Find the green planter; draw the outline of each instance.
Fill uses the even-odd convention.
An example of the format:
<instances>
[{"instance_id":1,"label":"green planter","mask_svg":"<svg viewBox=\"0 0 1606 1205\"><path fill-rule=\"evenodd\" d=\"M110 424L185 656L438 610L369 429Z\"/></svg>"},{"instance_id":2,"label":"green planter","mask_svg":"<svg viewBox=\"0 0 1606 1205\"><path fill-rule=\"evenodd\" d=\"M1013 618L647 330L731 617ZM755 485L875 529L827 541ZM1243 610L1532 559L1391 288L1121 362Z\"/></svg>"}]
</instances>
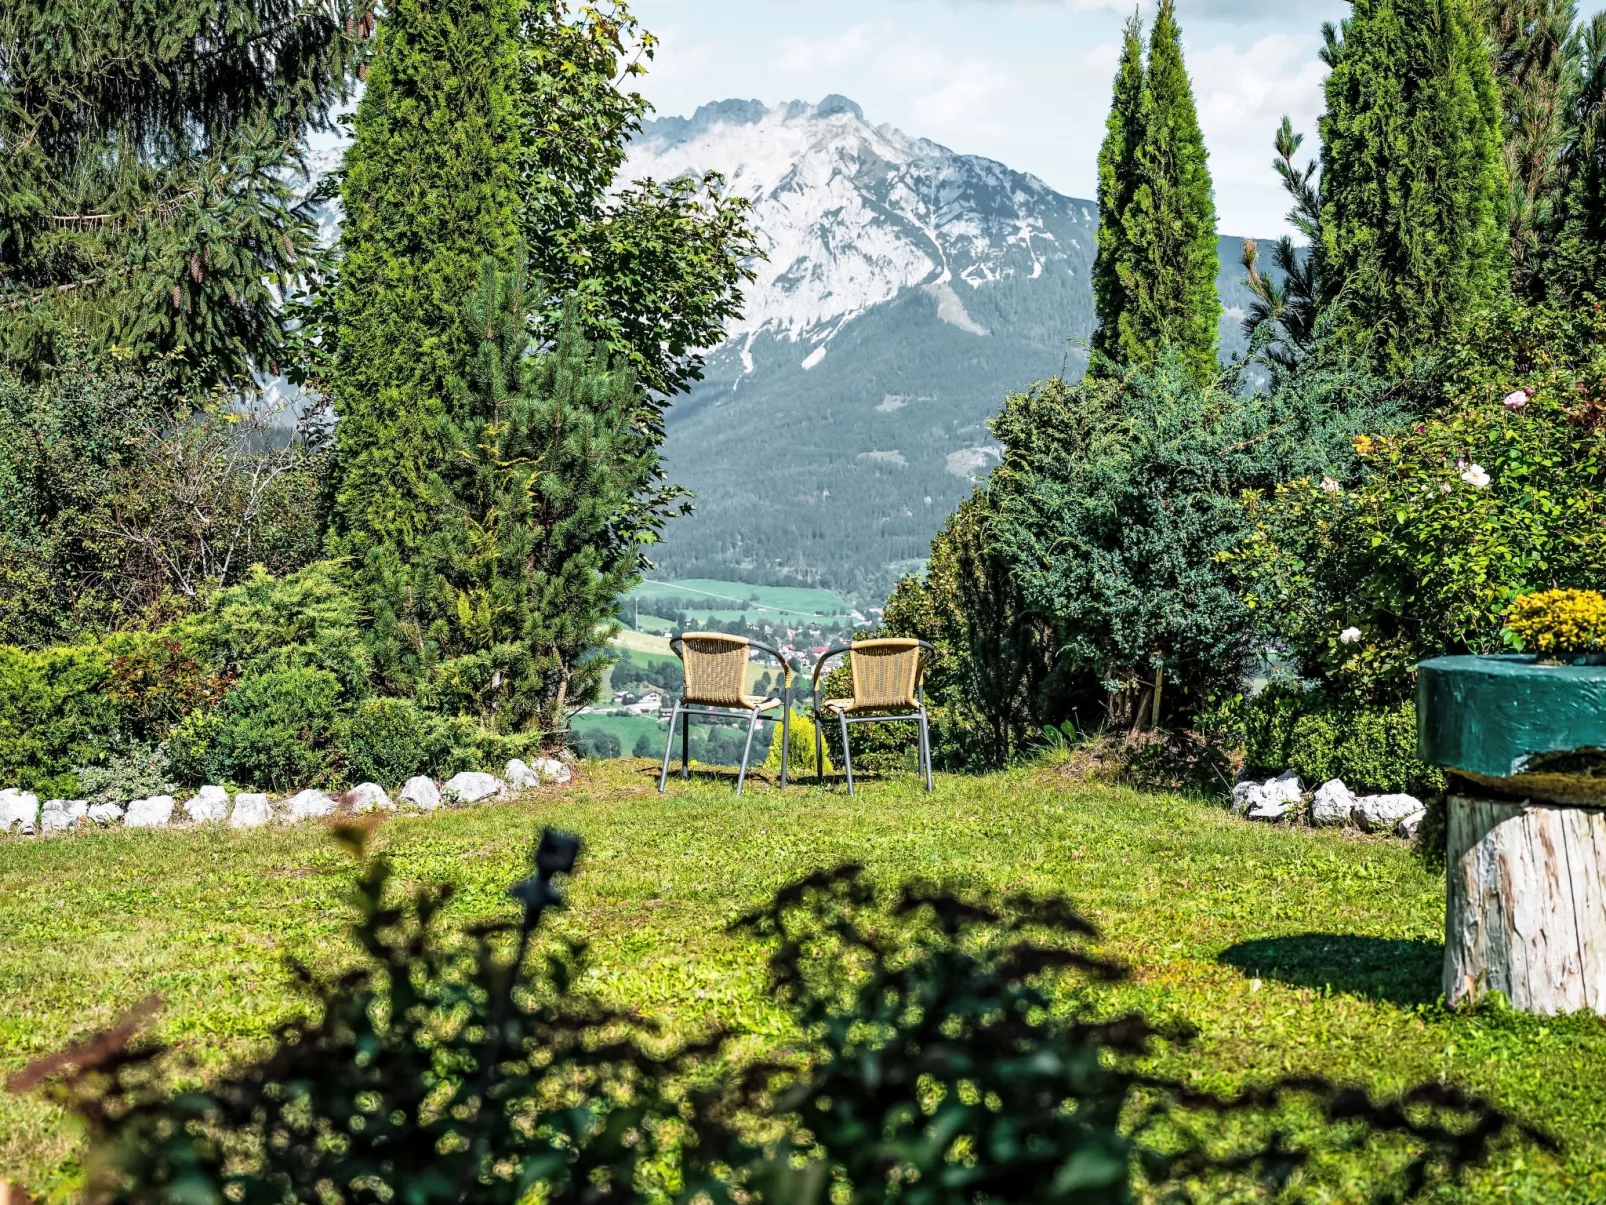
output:
<instances>
[{"instance_id":1,"label":"green planter","mask_svg":"<svg viewBox=\"0 0 1606 1205\"><path fill-rule=\"evenodd\" d=\"M1498 990L1518 1010L1548 1015L1588 1009L1606 1014L1606 665L1540 665L1533 656L1463 656L1433 659L1418 666L1417 710L1419 755L1452 775L1446 802L1447 882L1445 996L1452 1006Z\"/></svg>"}]
</instances>

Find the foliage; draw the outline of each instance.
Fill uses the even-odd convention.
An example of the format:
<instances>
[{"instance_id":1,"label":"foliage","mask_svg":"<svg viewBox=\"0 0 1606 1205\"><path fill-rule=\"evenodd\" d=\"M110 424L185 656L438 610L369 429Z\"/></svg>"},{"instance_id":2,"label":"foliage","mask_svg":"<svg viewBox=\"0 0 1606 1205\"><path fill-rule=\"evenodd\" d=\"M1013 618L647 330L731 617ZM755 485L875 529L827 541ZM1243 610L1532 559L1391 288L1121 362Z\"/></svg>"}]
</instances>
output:
<instances>
[{"instance_id":1,"label":"foliage","mask_svg":"<svg viewBox=\"0 0 1606 1205\"><path fill-rule=\"evenodd\" d=\"M581 757L591 760L620 758L622 754L622 743L617 733L598 730L589 730L573 734L570 739L572 746Z\"/></svg>"},{"instance_id":2,"label":"foliage","mask_svg":"<svg viewBox=\"0 0 1606 1205\"><path fill-rule=\"evenodd\" d=\"M349 782L375 782L388 787L398 786L425 766L426 723L410 700L376 697L362 700L339 725L337 737L344 778Z\"/></svg>"},{"instance_id":3,"label":"foliage","mask_svg":"<svg viewBox=\"0 0 1606 1205\"><path fill-rule=\"evenodd\" d=\"M1242 703L1247 766L1269 771L1293 770L1311 787L1339 777L1353 790L1428 796L1444 789L1443 771L1420 761L1417 755L1416 715L1414 703L1368 708L1335 703L1318 692L1274 686Z\"/></svg>"},{"instance_id":4,"label":"foliage","mask_svg":"<svg viewBox=\"0 0 1606 1205\"><path fill-rule=\"evenodd\" d=\"M386 1199L402 1185L415 1201L613 1200L816 1201L826 1183L847 1201L901 1200L907 1183L934 1202L1071 1200L1123 1202L1150 1191L1183 1199L1338 1180L1378 1201L1436 1192L1510 1144L1555 1145L1479 1098L1436 1081L1386 1103L1311 1076L1284 1077L1233 1096L1141 1067L1143 1059L1191 1043L1191 1030L1104 1007L1105 985L1125 979L1126 969L1085 949L1100 934L1061 897L961 895L917 882L883 893L856 864L806 875L735 925L771 948L771 993L797 1036L789 1053L711 1082L694 1074L711 1055L734 1056L723 1035L649 1055L634 1011L606 1006L585 991L583 946L531 940L544 912L563 903L553 880L574 867L579 841L547 831L535 851L535 874L514 886L520 920L476 924L458 941L440 935L438 919L452 891L423 888L397 907L385 858L367 859L356 878L357 938L366 964L334 979L300 971L317 1007L280 1027L273 1050L239 1069L175 1091L165 1085L177 1052L130 1040L157 1003L149 999L100 1037L35 1062L11 1082L22 1091L40 1085L83 1120L90 1138L84 1194L89 1201L149 1200L184 1188L250 1203L304 1195L320 1183L364 1201Z\"/></svg>"},{"instance_id":5,"label":"foliage","mask_svg":"<svg viewBox=\"0 0 1606 1205\"><path fill-rule=\"evenodd\" d=\"M1238 397L1215 385L1199 386L1177 356L1168 356L1154 370L1073 385L1055 379L1009 399L993 426L1006 451L989 485L996 516L992 530L1029 613L1045 616L1053 625L1064 712L1083 709L1082 726L1091 724L1090 709L1127 698L1163 668L1162 715L1186 720L1220 691L1231 691L1257 643L1255 616L1242 597L1233 555L1249 528L1237 498L1242 490L1265 489L1302 471L1336 465L1375 397L1364 379Z\"/></svg>"},{"instance_id":6,"label":"foliage","mask_svg":"<svg viewBox=\"0 0 1606 1205\"><path fill-rule=\"evenodd\" d=\"M1564 155L1565 180L1560 186L1562 195L1557 206L1556 229L1545 259L1545 296L1558 307L1582 306L1600 295L1599 281L1606 272L1606 13L1598 13L1575 34L1577 72L1573 83L1569 138Z\"/></svg>"},{"instance_id":7,"label":"foliage","mask_svg":"<svg viewBox=\"0 0 1606 1205\"><path fill-rule=\"evenodd\" d=\"M1162 0L1152 29L1140 95L1133 113L1137 25L1129 24L1106 141L1100 157L1100 221L1120 228L1101 238L1095 270L1095 303L1101 330L1097 345L1113 363L1148 368L1166 346L1176 346L1183 362L1201 382L1216 373L1220 302L1216 292L1217 241L1213 190L1190 83L1184 65L1173 0Z\"/></svg>"},{"instance_id":8,"label":"foliage","mask_svg":"<svg viewBox=\"0 0 1606 1205\"><path fill-rule=\"evenodd\" d=\"M425 485L434 512L454 516L427 535L408 571L407 590L387 589L386 597L416 600L405 613L379 615L379 637L394 622L395 651L386 650L385 677L403 681L422 670L424 692L441 710L477 716L489 729L558 733L568 712L594 700L609 660L603 653L621 597L635 584L642 556L630 507L648 491L657 460L650 438L636 420L638 386L627 370L601 360L571 322L548 351L532 356L523 279L501 276L489 260L464 322L479 333L479 350L468 379L458 384L460 418L446 423L442 441L451 452Z\"/></svg>"},{"instance_id":9,"label":"foliage","mask_svg":"<svg viewBox=\"0 0 1606 1205\"><path fill-rule=\"evenodd\" d=\"M1135 12L1124 28L1122 53L1113 87L1112 101L1098 163L1098 208L1097 249L1093 271L1095 326L1091 347L1094 353L1113 363L1122 360L1122 322L1128 303L1122 268L1129 272L1132 253L1123 221L1137 186L1136 149L1141 136L1142 104L1144 84L1140 19Z\"/></svg>"},{"instance_id":10,"label":"foliage","mask_svg":"<svg viewBox=\"0 0 1606 1205\"><path fill-rule=\"evenodd\" d=\"M1045 711L1051 708L1052 630L1036 615L1030 613L991 532L996 516L993 495L982 485L971 498L962 502L933 540L924 576L903 577L887 600L882 623L887 634L923 638L936 647L925 680L932 717L934 761L953 769L1004 765L1034 741Z\"/></svg>"},{"instance_id":11,"label":"foliage","mask_svg":"<svg viewBox=\"0 0 1606 1205\"><path fill-rule=\"evenodd\" d=\"M1317 338L1320 286L1318 275L1321 239L1321 199L1316 160L1309 160L1302 169L1294 161L1305 136L1296 132L1285 115L1274 141L1276 156L1272 163L1293 203L1286 217L1289 224L1305 241L1305 247L1296 247L1292 235L1282 235L1273 246L1272 260L1278 276L1259 272L1259 247L1254 239L1245 239L1241 261L1248 276L1246 283L1254 295L1241 325L1253 351L1283 373L1292 372L1310 351Z\"/></svg>"},{"instance_id":12,"label":"foliage","mask_svg":"<svg viewBox=\"0 0 1606 1205\"><path fill-rule=\"evenodd\" d=\"M1322 147L1320 277L1322 307L1338 307L1333 338L1381 372L1398 372L1425 347L1449 336L1472 311L1507 291L1507 182L1501 160L1503 119L1484 32L1469 11L1467 0L1357 0L1339 30L1327 27L1326 111L1319 124Z\"/></svg>"},{"instance_id":13,"label":"foliage","mask_svg":"<svg viewBox=\"0 0 1606 1205\"><path fill-rule=\"evenodd\" d=\"M1433 396L1443 389L1456 398L1439 416L1356 440L1354 455L1325 478L1290 474L1281 484L1248 497L1245 508L1255 530L1241 553L1250 604L1276 631L1297 675L1320 683L1331 696L1384 705L1412 697L1416 663L1446 653L1499 651L1505 610L1516 598L1543 587L1595 586L1606 558L1605 431L1598 419L1604 320L1597 310L1569 316L1532 311L1493 317L1423 391Z\"/></svg>"},{"instance_id":14,"label":"foliage","mask_svg":"<svg viewBox=\"0 0 1606 1205\"><path fill-rule=\"evenodd\" d=\"M0 645L0 777L26 788L77 766L102 760L121 727L119 710L106 691L111 675L109 650L92 646L69 646L30 651Z\"/></svg>"},{"instance_id":15,"label":"foliage","mask_svg":"<svg viewBox=\"0 0 1606 1205\"><path fill-rule=\"evenodd\" d=\"M288 792L314 785L330 785L335 728L343 702L338 679L327 671L297 665L245 678L206 719L205 779Z\"/></svg>"},{"instance_id":16,"label":"foliage","mask_svg":"<svg viewBox=\"0 0 1606 1205\"><path fill-rule=\"evenodd\" d=\"M156 621L197 605L209 591L237 581L254 561L282 574L308 561L316 538L313 500L319 487L321 459L274 427L275 413L253 395L228 401L218 392L199 399L183 388L173 360L140 367L126 351L96 353L76 337L63 343L60 363L43 380L29 384L11 375L0 376L0 640L35 648L125 624Z\"/></svg>"},{"instance_id":17,"label":"foliage","mask_svg":"<svg viewBox=\"0 0 1606 1205\"><path fill-rule=\"evenodd\" d=\"M567 320L577 321L584 336L611 358L624 357L636 376L653 395L674 395L701 377L702 350L723 340L725 321L741 314L741 284L754 278L746 262L762 253L750 225L748 201L724 194L722 178L714 172L664 182L618 180L629 142L651 105L639 94L620 86L642 76L657 44L622 0L573 6L568 0L533 0L522 7L520 28L521 232L532 257L531 270L550 292L540 317L543 335L554 339ZM657 404L648 405L649 423L659 435Z\"/></svg>"},{"instance_id":18,"label":"foliage","mask_svg":"<svg viewBox=\"0 0 1606 1205\"><path fill-rule=\"evenodd\" d=\"M1555 228L1559 204L1566 179L1566 152L1579 67L1575 0L1478 0L1476 10L1487 30L1493 51L1493 68L1502 103L1502 160L1508 184L1509 256L1512 285L1519 294L1542 295L1544 282L1542 274L1546 245Z\"/></svg>"},{"instance_id":19,"label":"foliage","mask_svg":"<svg viewBox=\"0 0 1606 1205\"><path fill-rule=\"evenodd\" d=\"M1516 639L1520 649L1546 655L1601 651L1606 648L1606 599L1596 590L1572 589L1541 591L1518 598L1506 612L1506 629Z\"/></svg>"},{"instance_id":20,"label":"foliage","mask_svg":"<svg viewBox=\"0 0 1606 1205\"><path fill-rule=\"evenodd\" d=\"M123 344L143 359L173 353L186 381L248 385L257 371L272 371L287 342L282 296L319 280L326 259L318 252L314 218L292 187L307 133L331 128L332 109L347 97L363 52L372 9L346 0L151 0L133 20L123 6L67 0L9 6L0 39L0 255L0 361L32 374L56 361L66 334L82 329L99 348Z\"/></svg>"},{"instance_id":21,"label":"foliage","mask_svg":"<svg viewBox=\"0 0 1606 1205\"><path fill-rule=\"evenodd\" d=\"M785 747L786 765L790 781L797 781L813 774L816 767L815 724L811 714L793 709L788 726L788 741ZM772 738L768 753L762 767L778 778L781 769L782 743L777 732ZM835 773L835 768L827 754L824 761L823 773Z\"/></svg>"},{"instance_id":22,"label":"foliage","mask_svg":"<svg viewBox=\"0 0 1606 1205\"><path fill-rule=\"evenodd\" d=\"M158 747L135 745L122 752L114 753L108 757L104 765L80 767L76 773L81 797L89 803L110 802L123 803L170 792L174 787L172 768L163 750Z\"/></svg>"}]
</instances>

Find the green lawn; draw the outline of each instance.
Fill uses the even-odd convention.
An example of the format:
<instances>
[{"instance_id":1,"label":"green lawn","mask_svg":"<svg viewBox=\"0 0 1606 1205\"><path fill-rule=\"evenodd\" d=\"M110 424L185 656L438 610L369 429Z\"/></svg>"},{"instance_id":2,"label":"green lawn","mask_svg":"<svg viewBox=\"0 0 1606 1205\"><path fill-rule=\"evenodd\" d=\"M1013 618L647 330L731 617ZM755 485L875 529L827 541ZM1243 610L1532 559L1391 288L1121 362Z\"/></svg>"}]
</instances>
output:
<instances>
[{"instance_id":1,"label":"green lawn","mask_svg":"<svg viewBox=\"0 0 1606 1205\"><path fill-rule=\"evenodd\" d=\"M1596 1203L1606 1199L1606 1023L1591 1017L1548 1022L1496 1012L1454 1016L1438 1005L1443 891L1398 842L1249 825L1195 800L1081 786L1044 767L986 778L943 778L929 801L909 778L867 783L856 800L839 789L756 787L736 801L724 776L656 793L646 761L587 764L575 783L510 803L387 822L375 837L406 879L458 882L457 918L508 911L504 888L522 871L532 837L544 823L565 826L586 838L584 862L560 925L592 940L597 987L690 1033L720 1022L747 1031L758 1046L784 1033L762 992L762 960L724 928L725 922L804 870L852 857L890 880L917 873L1006 889L1065 892L1105 928L1105 949L1131 962L1136 974L1110 1004L1191 1019L1205 1035L1192 1056L1205 1084L1220 1088L1284 1071L1318 1071L1387 1092L1417 1080L1444 1076L1488 1094L1562 1137L1564 1158L1508 1155L1455 1200ZM0 1076L90 1031L153 989L168 1001L157 1030L213 1064L242 1054L294 1005L283 955L335 962L347 954L341 898L347 863L319 826L239 834L219 829L102 833L47 840L0 839ZM59 1115L36 1099L0 1094L0 1174L48 1190L74 1149Z\"/></svg>"},{"instance_id":2,"label":"green lawn","mask_svg":"<svg viewBox=\"0 0 1606 1205\"><path fill-rule=\"evenodd\" d=\"M716 601L747 601L755 618L761 617L760 608L776 609L785 613L783 617L795 620L813 616L833 620L845 619L852 607L840 596L821 588L761 586L713 579L677 579L670 582L645 582L624 598L624 610L628 615L630 598L667 600L688 608L702 620L711 615L724 619L732 618L737 612L700 608L699 603Z\"/></svg>"}]
</instances>

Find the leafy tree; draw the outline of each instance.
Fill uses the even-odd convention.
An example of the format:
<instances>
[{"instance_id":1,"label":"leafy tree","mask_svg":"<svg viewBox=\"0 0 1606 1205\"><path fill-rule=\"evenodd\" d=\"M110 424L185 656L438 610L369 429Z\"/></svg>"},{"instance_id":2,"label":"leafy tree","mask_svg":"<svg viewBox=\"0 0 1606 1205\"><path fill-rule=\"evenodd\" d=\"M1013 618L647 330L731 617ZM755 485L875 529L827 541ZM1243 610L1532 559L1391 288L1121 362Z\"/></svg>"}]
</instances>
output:
<instances>
[{"instance_id":1,"label":"leafy tree","mask_svg":"<svg viewBox=\"0 0 1606 1205\"><path fill-rule=\"evenodd\" d=\"M1122 319L1129 302L1123 280L1131 271L1132 250L1126 239L1125 216L1137 186L1136 151L1141 133L1141 112L1144 84L1140 20L1135 13L1125 25L1122 56L1115 80L1112 103L1099 156L1097 252L1093 272L1096 325L1091 348L1111 364L1122 361Z\"/></svg>"},{"instance_id":2,"label":"leafy tree","mask_svg":"<svg viewBox=\"0 0 1606 1205\"><path fill-rule=\"evenodd\" d=\"M1564 155L1568 140L1578 68L1578 40L1573 36L1576 13L1575 0L1481 0L1479 7L1492 44L1494 73L1501 94L1503 117L1502 159L1509 187L1509 240L1512 283L1520 292L1533 293L1541 289L1544 243L1552 233L1565 178Z\"/></svg>"},{"instance_id":3,"label":"leafy tree","mask_svg":"<svg viewBox=\"0 0 1606 1205\"><path fill-rule=\"evenodd\" d=\"M1153 366L1163 348L1176 345L1187 368L1201 381L1216 374L1220 303L1215 282L1218 270L1216 223L1212 184L1190 84L1185 68L1173 0L1162 0L1152 30L1133 158L1137 183L1121 221L1130 258L1122 264L1124 306L1120 323L1120 362L1143 367Z\"/></svg>"},{"instance_id":4,"label":"leafy tree","mask_svg":"<svg viewBox=\"0 0 1606 1205\"><path fill-rule=\"evenodd\" d=\"M483 262L481 283L461 321L480 343L467 379L454 383L453 415L441 428L446 453L426 483L424 495L432 512L450 516L421 541L416 558L384 597L411 600L408 607L376 615L393 676L417 676L432 700L452 713L476 715L487 727L507 732L531 728L554 735L564 726L567 711L593 701L608 661L597 655L617 626L618 599L637 583L642 553L628 507L649 489L658 458L650 436L638 420L640 387L624 364L610 366L569 320L550 349L533 356L523 273L504 274L489 257Z\"/></svg>"},{"instance_id":5,"label":"leafy tree","mask_svg":"<svg viewBox=\"0 0 1606 1205\"><path fill-rule=\"evenodd\" d=\"M1322 307L1337 307L1333 338L1381 371L1397 372L1429 345L1445 337L1475 309L1507 291L1508 189L1501 160L1503 117L1484 32L1463 0L1356 0L1340 31L1328 26L1325 56L1332 69L1325 86L1327 108L1320 124L1322 147L1320 280Z\"/></svg>"},{"instance_id":6,"label":"leafy tree","mask_svg":"<svg viewBox=\"0 0 1606 1205\"><path fill-rule=\"evenodd\" d=\"M454 382L465 378L478 349L460 314L487 255L511 267L519 231L518 0L400 0L387 8L375 40L371 73L355 115L354 138L344 164L340 278L333 297L337 347L328 386L339 421L336 431L339 464L329 544L332 553L353 558L374 583L395 582L440 521L426 487L446 451L441 437ZM371 603L380 615L399 606L397 597L383 594Z\"/></svg>"},{"instance_id":7,"label":"leafy tree","mask_svg":"<svg viewBox=\"0 0 1606 1205\"><path fill-rule=\"evenodd\" d=\"M1597 14L1577 35L1578 67L1573 98L1572 135L1565 153L1566 180L1560 204L1559 227L1546 261L1546 295L1555 305L1576 305L1602 294L1601 279L1606 273L1606 13Z\"/></svg>"},{"instance_id":8,"label":"leafy tree","mask_svg":"<svg viewBox=\"0 0 1606 1205\"><path fill-rule=\"evenodd\" d=\"M151 0L137 9L77 0L37 0L8 6L0 23L0 360L31 373L59 358L65 331L83 328L97 346L128 346L144 357L173 352L198 383L245 381L280 360L287 335L280 297L317 279L323 266L310 213L290 185L307 132L329 127L332 107L347 97L372 20L364 0Z\"/></svg>"}]
</instances>

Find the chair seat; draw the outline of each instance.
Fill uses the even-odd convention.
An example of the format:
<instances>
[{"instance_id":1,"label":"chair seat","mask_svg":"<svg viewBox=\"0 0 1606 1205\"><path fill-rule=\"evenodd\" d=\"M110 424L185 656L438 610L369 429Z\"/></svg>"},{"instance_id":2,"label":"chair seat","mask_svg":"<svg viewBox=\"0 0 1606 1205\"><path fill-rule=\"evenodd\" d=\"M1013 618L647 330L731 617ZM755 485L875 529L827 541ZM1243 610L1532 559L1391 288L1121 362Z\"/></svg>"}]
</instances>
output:
<instances>
[{"instance_id":1,"label":"chair seat","mask_svg":"<svg viewBox=\"0 0 1606 1205\"><path fill-rule=\"evenodd\" d=\"M683 706L710 706L738 708L763 712L781 706L781 700L776 698L758 698L742 695L740 705L724 699L715 700L686 697L681 700Z\"/></svg>"},{"instance_id":2,"label":"chair seat","mask_svg":"<svg viewBox=\"0 0 1606 1205\"><path fill-rule=\"evenodd\" d=\"M917 710L920 706L918 702L913 700L882 706L860 706L854 699L835 699L825 701L822 705L823 710L839 713L846 713L878 711Z\"/></svg>"}]
</instances>

